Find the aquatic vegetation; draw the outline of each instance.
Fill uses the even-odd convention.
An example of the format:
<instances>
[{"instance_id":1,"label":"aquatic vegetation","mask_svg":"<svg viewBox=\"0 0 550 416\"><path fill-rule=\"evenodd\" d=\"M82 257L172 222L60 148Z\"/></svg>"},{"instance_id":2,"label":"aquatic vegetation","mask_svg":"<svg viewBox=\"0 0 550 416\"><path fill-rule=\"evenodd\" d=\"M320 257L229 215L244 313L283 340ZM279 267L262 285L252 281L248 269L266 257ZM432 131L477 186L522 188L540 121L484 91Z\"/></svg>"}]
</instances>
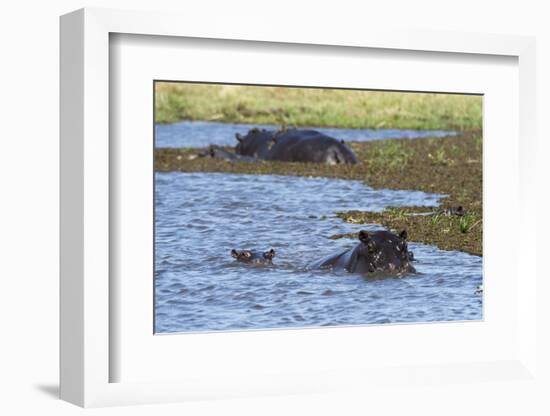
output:
<instances>
[{"instance_id":1,"label":"aquatic vegetation","mask_svg":"<svg viewBox=\"0 0 550 416\"><path fill-rule=\"evenodd\" d=\"M464 233L468 233L470 230L481 222L480 218L479 220L475 215L466 215L462 217L461 216L459 223L459 227L461 232Z\"/></svg>"},{"instance_id":2,"label":"aquatic vegetation","mask_svg":"<svg viewBox=\"0 0 550 416\"><path fill-rule=\"evenodd\" d=\"M386 210L387 214L395 218L401 218L405 215L406 211L404 208L398 207L391 207Z\"/></svg>"},{"instance_id":3,"label":"aquatic vegetation","mask_svg":"<svg viewBox=\"0 0 550 416\"><path fill-rule=\"evenodd\" d=\"M414 156L414 149L407 146L405 140L386 140L378 143L373 148L368 158L367 163L369 163L371 169L379 170L389 168L405 169L407 167L408 163Z\"/></svg>"},{"instance_id":4,"label":"aquatic vegetation","mask_svg":"<svg viewBox=\"0 0 550 416\"><path fill-rule=\"evenodd\" d=\"M428 154L428 158L431 160L431 164L433 165L440 166L446 166L452 163L452 159L448 158L444 149L442 148L436 150L433 154L431 153Z\"/></svg>"},{"instance_id":5,"label":"aquatic vegetation","mask_svg":"<svg viewBox=\"0 0 550 416\"><path fill-rule=\"evenodd\" d=\"M434 226L438 224L442 216L442 214L438 213L435 214L431 216L431 221L430 221L432 226Z\"/></svg>"},{"instance_id":6,"label":"aquatic vegetation","mask_svg":"<svg viewBox=\"0 0 550 416\"><path fill-rule=\"evenodd\" d=\"M467 200L467 191L466 189L463 189L459 190L456 196L456 200L460 203L462 204L463 203Z\"/></svg>"}]
</instances>

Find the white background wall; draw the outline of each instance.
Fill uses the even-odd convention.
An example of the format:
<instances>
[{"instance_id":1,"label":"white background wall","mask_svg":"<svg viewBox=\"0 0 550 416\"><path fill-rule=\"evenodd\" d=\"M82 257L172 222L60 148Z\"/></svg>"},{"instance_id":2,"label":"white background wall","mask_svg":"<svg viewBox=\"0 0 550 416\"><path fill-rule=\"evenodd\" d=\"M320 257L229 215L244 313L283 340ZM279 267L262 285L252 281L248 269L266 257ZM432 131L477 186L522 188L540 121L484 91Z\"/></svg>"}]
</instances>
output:
<instances>
[{"instance_id":1,"label":"white background wall","mask_svg":"<svg viewBox=\"0 0 550 416\"><path fill-rule=\"evenodd\" d=\"M546 124L550 110L550 35L547 2L526 0L513 2L472 0L358 1L301 2L217 1L203 0L197 3L164 0L52 1L22 0L3 3L0 9L0 112L2 124L0 131L0 161L2 198L0 202L0 259L1 263L0 310L1 324L0 359L0 413L5 415L20 414L73 414L83 411L56 399L58 379L58 63L58 16L83 6L143 9L177 10L195 14L208 25L210 14L222 14L244 27L248 18L280 21L282 31L286 25L301 25L307 30L308 21L317 20L324 22L329 33L345 25L368 26L370 22L389 21L411 27L480 32L536 35L538 44L538 74L539 186L546 186L549 129ZM435 386L429 395L421 388L395 394L389 388L387 394L371 397L367 391L360 397L344 393L318 396L269 398L93 410L100 414L225 414L399 414L407 413L420 414L550 414L548 400L540 399L544 392L500 383L482 391L467 385ZM539 200L540 216L539 252L542 259L542 236L547 235L548 227L542 214L548 199L547 192ZM548 332L541 333L548 348ZM548 293L549 284L538 288ZM547 316L542 325L549 329Z\"/></svg>"}]
</instances>

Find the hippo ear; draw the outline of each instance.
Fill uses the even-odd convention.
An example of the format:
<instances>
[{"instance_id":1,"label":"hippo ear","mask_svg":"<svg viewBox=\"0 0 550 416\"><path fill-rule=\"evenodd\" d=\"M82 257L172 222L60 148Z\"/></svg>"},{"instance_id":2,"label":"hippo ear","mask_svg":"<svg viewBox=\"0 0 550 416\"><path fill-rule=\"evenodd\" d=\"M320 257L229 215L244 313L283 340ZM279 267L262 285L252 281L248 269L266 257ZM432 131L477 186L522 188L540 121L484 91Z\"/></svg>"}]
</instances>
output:
<instances>
[{"instance_id":1,"label":"hippo ear","mask_svg":"<svg viewBox=\"0 0 550 416\"><path fill-rule=\"evenodd\" d=\"M341 144L345 144L345 142L343 139L341 140L340 141Z\"/></svg>"},{"instance_id":2,"label":"hippo ear","mask_svg":"<svg viewBox=\"0 0 550 416\"><path fill-rule=\"evenodd\" d=\"M365 244L369 242L370 238L367 231L362 230L360 231L359 232L358 237L361 242L365 243Z\"/></svg>"},{"instance_id":3,"label":"hippo ear","mask_svg":"<svg viewBox=\"0 0 550 416\"><path fill-rule=\"evenodd\" d=\"M241 142L243 141L244 137L238 133L236 133L235 136L238 141Z\"/></svg>"},{"instance_id":4,"label":"hippo ear","mask_svg":"<svg viewBox=\"0 0 550 416\"><path fill-rule=\"evenodd\" d=\"M408 236L408 234L406 230L402 230L400 234L399 233L399 237L403 240L407 240Z\"/></svg>"},{"instance_id":5,"label":"hippo ear","mask_svg":"<svg viewBox=\"0 0 550 416\"><path fill-rule=\"evenodd\" d=\"M268 250L270 251L264 252L264 258L268 259L272 259L275 255L275 251L272 249Z\"/></svg>"},{"instance_id":6,"label":"hippo ear","mask_svg":"<svg viewBox=\"0 0 550 416\"><path fill-rule=\"evenodd\" d=\"M231 256L235 258L238 258L239 254L238 253L235 249L232 249L231 252Z\"/></svg>"}]
</instances>

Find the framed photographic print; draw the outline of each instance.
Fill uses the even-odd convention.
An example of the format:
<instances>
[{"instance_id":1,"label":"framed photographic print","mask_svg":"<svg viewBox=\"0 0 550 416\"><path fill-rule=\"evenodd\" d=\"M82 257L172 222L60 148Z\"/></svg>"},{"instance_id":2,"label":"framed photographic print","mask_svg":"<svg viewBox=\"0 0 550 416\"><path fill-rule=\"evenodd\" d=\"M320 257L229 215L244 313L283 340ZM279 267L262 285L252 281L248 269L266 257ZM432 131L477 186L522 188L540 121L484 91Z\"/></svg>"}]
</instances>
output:
<instances>
[{"instance_id":1,"label":"framed photographic print","mask_svg":"<svg viewBox=\"0 0 550 416\"><path fill-rule=\"evenodd\" d=\"M533 39L507 36L401 33L386 29L323 38L322 31L277 33L272 27L252 28L246 36L232 34L229 25L206 29L188 17L165 14L86 9L61 18L61 241L61 396L84 407L272 394L318 392L352 388L376 389L379 384L438 381L530 380L535 367L534 295L536 272L518 272L528 254L522 248L534 237L533 219L523 214L530 204L528 179L534 155L530 151L535 84ZM515 255L510 257L509 229L502 226L510 216L519 218L527 232L517 237Z\"/></svg>"}]
</instances>

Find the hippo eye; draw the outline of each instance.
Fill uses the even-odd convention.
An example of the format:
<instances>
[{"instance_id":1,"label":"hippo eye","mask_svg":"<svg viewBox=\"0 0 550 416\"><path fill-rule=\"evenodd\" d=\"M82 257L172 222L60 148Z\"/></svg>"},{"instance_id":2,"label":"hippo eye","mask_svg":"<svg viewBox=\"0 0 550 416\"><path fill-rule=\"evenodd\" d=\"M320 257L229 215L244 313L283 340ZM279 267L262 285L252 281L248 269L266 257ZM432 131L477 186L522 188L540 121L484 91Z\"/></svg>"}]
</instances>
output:
<instances>
[{"instance_id":1,"label":"hippo eye","mask_svg":"<svg viewBox=\"0 0 550 416\"><path fill-rule=\"evenodd\" d=\"M245 252L243 252L243 256L247 258L250 258L251 257L251 253L247 251Z\"/></svg>"}]
</instances>

